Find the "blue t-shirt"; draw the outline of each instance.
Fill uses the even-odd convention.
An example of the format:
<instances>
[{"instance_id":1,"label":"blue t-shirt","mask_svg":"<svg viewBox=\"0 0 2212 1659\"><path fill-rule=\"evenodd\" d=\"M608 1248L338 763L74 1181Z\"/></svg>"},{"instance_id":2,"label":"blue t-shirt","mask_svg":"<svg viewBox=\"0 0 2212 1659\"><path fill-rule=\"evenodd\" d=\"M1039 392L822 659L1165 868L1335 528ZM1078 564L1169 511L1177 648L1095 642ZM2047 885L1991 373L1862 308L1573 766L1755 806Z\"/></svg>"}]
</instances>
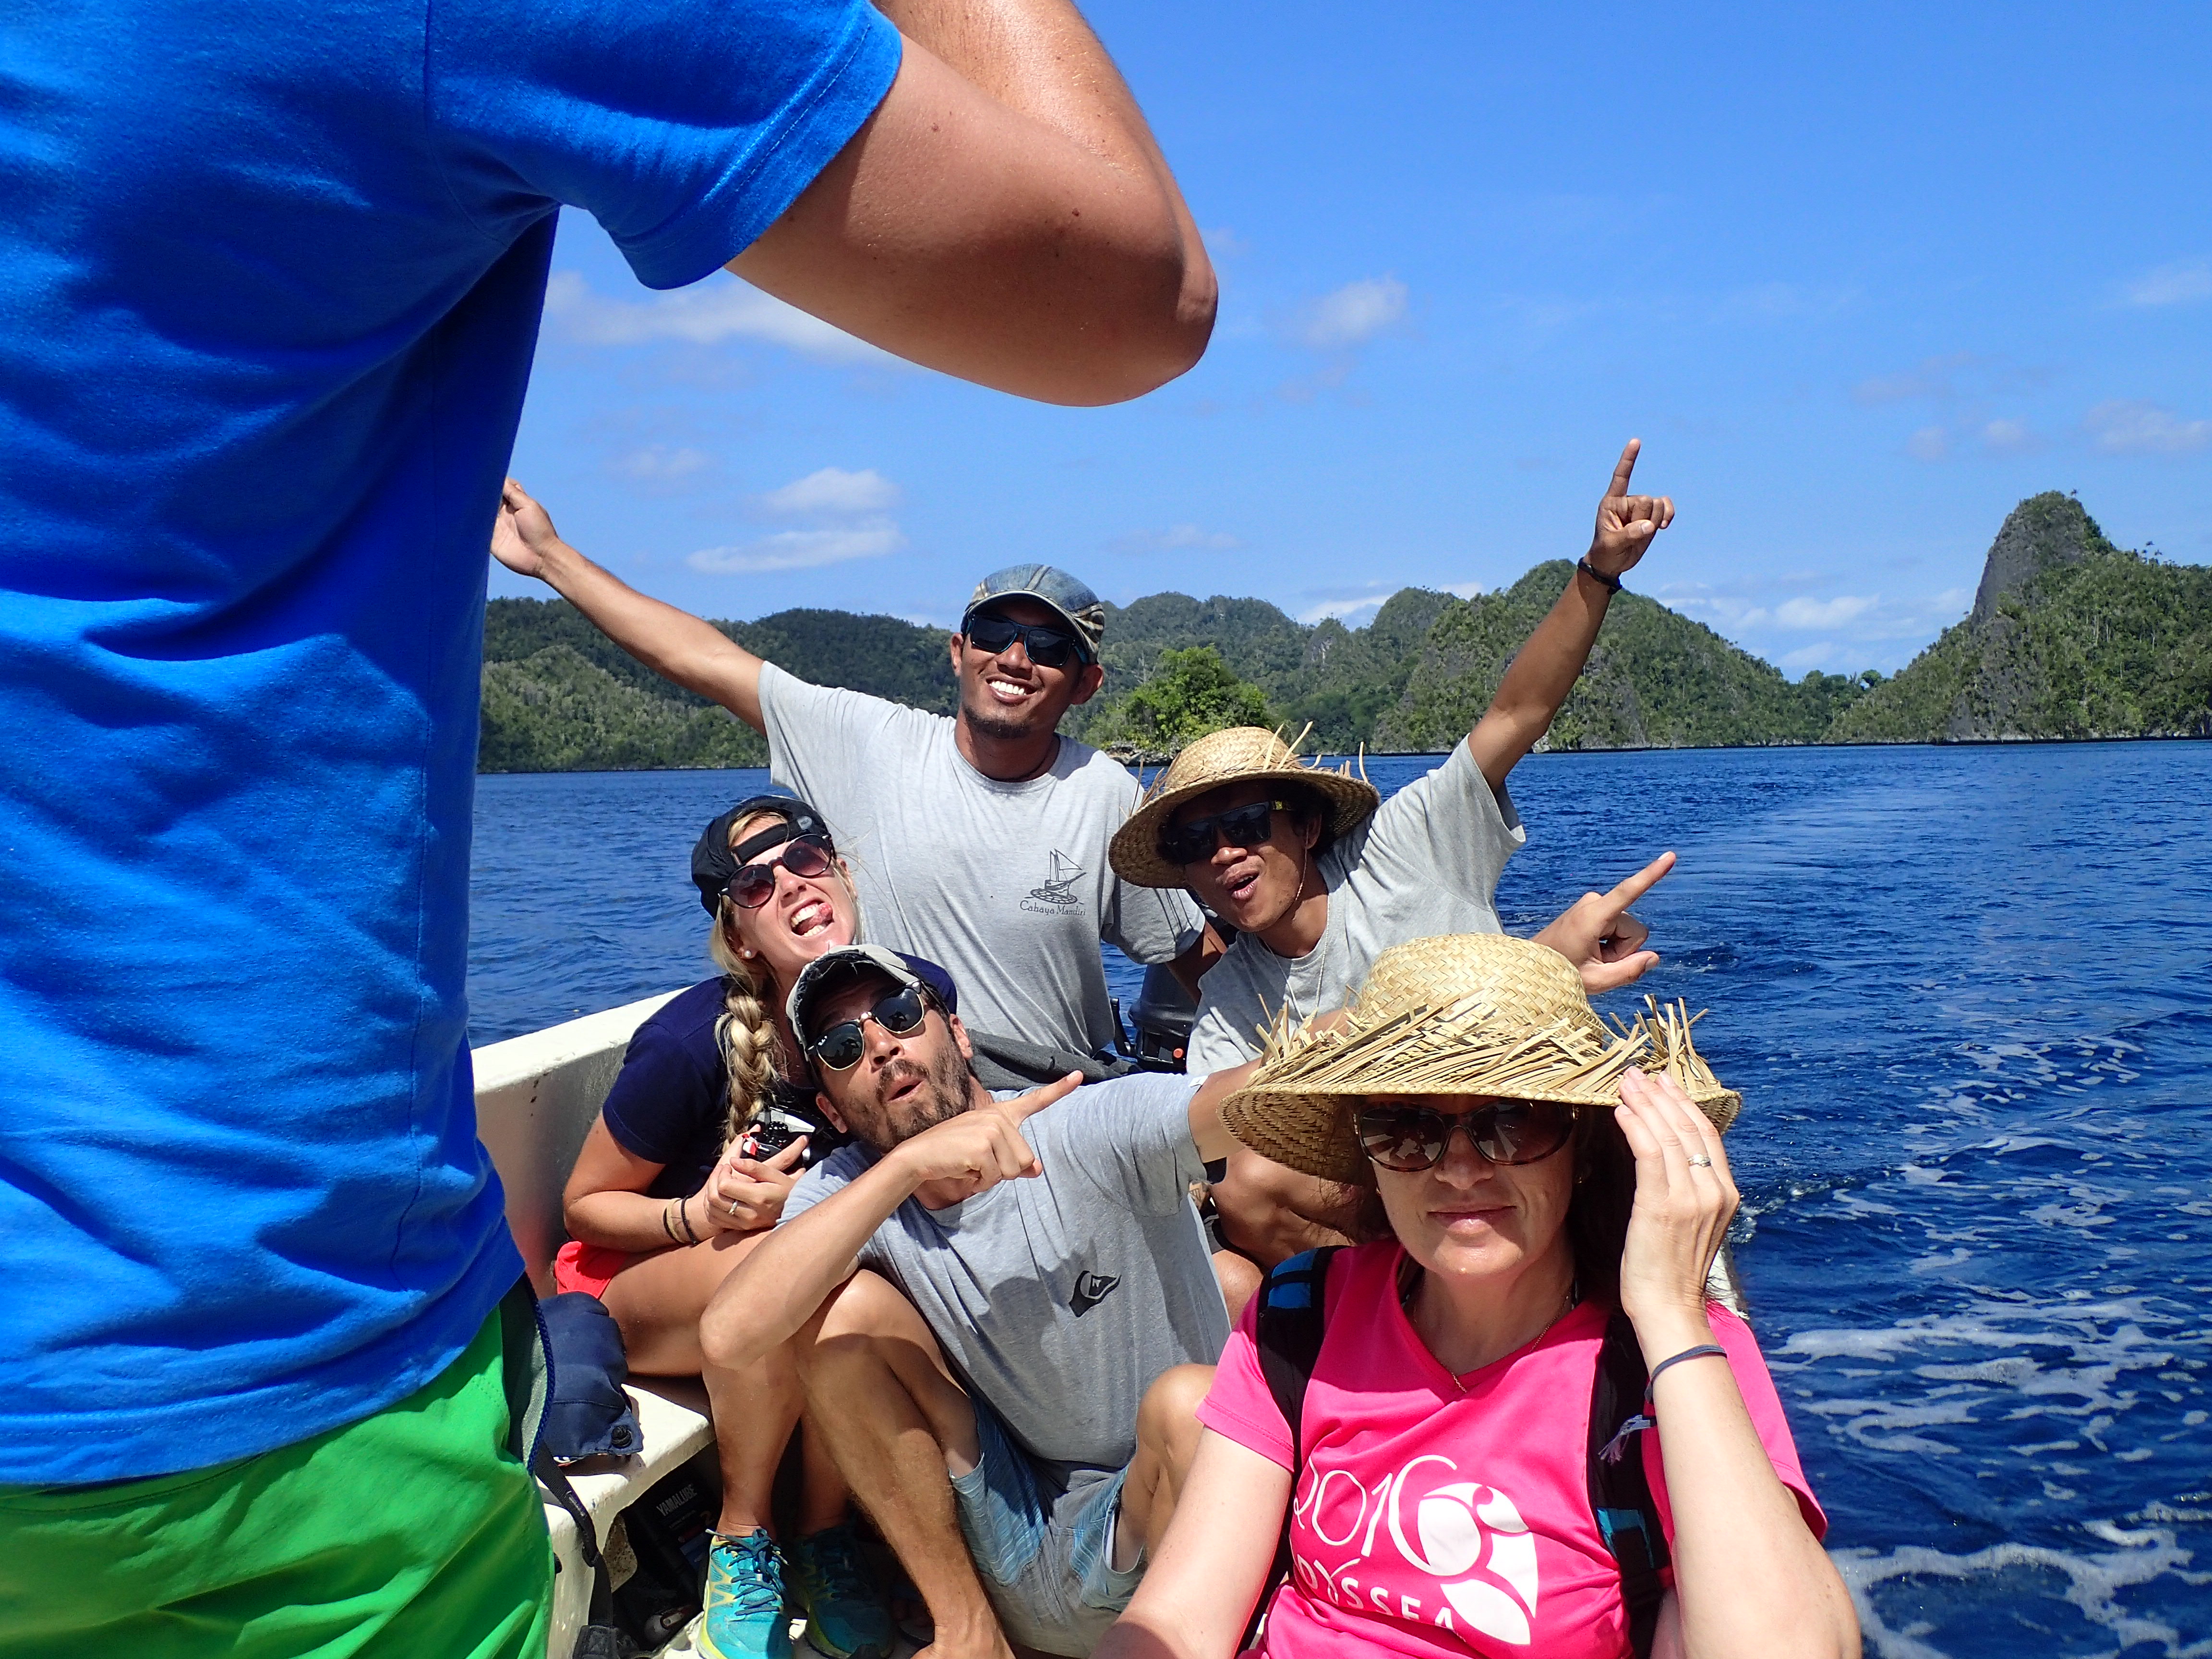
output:
<instances>
[{"instance_id":1,"label":"blue t-shirt","mask_svg":"<svg viewBox=\"0 0 2212 1659\"><path fill-rule=\"evenodd\" d=\"M726 1005L723 981L718 977L694 986L672 998L637 1027L601 1110L611 1138L634 1156L664 1166L645 1191L654 1198L686 1197L700 1190L720 1160L726 1142L728 1074L715 1030ZM820 1112L813 1087L777 1079L756 1121L774 1133L778 1148L803 1133L808 1143L796 1167L805 1168L846 1146L848 1139Z\"/></svg>"},{"instance_id":2,"label":"blue t-shirt","mask_svg":"<svg viewBox=\"0 0 2212 1659\"><path fill-rule=\"evenodd\" d=\"M590 210L652 286L696 282L750 244L842 149L888 90L901 51L891 26L859 0L15 0L0 18L0 1483L119 1480L209 1465L295 1441L401 1400L449 1364L520 1271L496 1180L475 1139L463 995L485 545L523 398L559 204Z\"/></svg>"}]
</instances>

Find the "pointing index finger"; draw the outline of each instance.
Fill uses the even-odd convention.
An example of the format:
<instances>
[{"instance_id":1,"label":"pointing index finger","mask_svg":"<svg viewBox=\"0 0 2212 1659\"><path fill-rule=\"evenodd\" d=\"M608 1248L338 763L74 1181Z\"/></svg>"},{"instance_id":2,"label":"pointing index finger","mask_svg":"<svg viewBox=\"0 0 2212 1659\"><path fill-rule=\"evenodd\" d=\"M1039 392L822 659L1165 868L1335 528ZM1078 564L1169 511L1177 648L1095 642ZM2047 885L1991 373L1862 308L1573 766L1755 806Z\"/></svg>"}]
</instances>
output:
<instances>
[{"instance_id":1,"label":"pointing index finger","mask_svg":"<svg viewBox=\"0 0 2212 1659\"><path fill-rule=\"evenodd\" d=\"M1609 498L1624 498L1628 494L1628 487L1640 448L1640 438L1632 438L1625 447L1615 469L1607 494Z\"/></svg>"},{"instance_id":2,"label":"pointing index finger","mask_svg":"<svg viewBox=\"0 0 2212 1659\"><path fill-rule=\"evenodd\" d=\"M1671 850L1664 852L1649 864L1619 884L1607 896L1607 902L1619 909L1626 909L1674 868L1678 856Z\"/></svg>"},{"instance_id":3,"label":"pointing index finger","mask_svg":"<svg viewBox=\"0 0 2212 1659\"><path fill-rule=\"evenodd\" d=\"M1017 1123L1024 1121L1072 1093L1084 1081L1080 1072L1071 1072L1054 1082L1044 1085L1006 1104L1006 1109Z\"/></svg>"}]
</instances>

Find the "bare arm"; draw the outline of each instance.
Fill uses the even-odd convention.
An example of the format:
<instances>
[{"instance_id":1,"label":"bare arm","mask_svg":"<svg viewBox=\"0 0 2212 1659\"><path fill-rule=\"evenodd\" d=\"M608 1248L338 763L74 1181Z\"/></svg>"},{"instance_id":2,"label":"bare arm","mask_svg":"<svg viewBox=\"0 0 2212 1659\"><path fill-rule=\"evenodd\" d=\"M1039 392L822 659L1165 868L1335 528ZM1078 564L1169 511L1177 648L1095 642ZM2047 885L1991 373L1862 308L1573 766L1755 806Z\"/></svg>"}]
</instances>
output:
<instances>
[{"instance_id":1,"label":"bare arm","mask_svg":"<svg viewBox=\"0 0 2212 1659\"><path fill-rule=\"evenodd\" d=\"M1166 964L1187 993L1194 999L1199 996L1199 981L1225 952L1225 948L1212 924L1205 923L1200 939L1188 949Z\"/></svg>"},{"instance_id":2,"label":"bare arm","mask_svg":"<svg viewBox=\"0 0 2212 1659\"><path fill-rule=\"evenodd\" d=\"M1290 1471L1211 1430L1205 1429L1157 1559L1148 1569L1128 1607L1094 1650L1094 1659L1230 1659L1264 1587L1293 1481Z\"/></svg>"},{"instance_id":3,"label":"bare arm","mask_svg":"<svg viewBox=\"0 0 2212 1659\"><path fill-rule=\"evenodd\" d=\"M978 1105L895 1146L854 1181L772 1231L723 1282L701 1316L702 1351L713 1364L739 1370L782 1345L811 1319L830 1292L853 1275L866 1243L906 1200L933 1186L948 1201L975 1194L1004 1180L1033 1177L1041 1169L1018 1125L1074 1090L1081 1076L1073 1074L1015 1099Z\"/></svg>"},{"instance_id":4,"label":"bare arm","mask_svg":"<svg viewBox=\"0 0 2212 1659\"><path fill-rule=\"evenodd\" d=\"M726 1156L700 1189L678 1200L647 1196L647 1190L665 1166L638 1157L616 1140L602 1117L594 1119L563 1192L563 1224L571 1236L586 1243L635 1253L653 1251L725 1231L746 1231L773 1226L795 1178L791 1170L804 1150L805 1137L765 1162Z\"/></svg>"},{"instance_id":5,"label":"bare arm","mask_svg":"<svg viewBox=\"0 0 2212 1659\"><path fill-rule=\"evenodd\" d=\"M1577 568L1558 602L1515 656L1490 707L1471 732L1468 744L1492 788L1502 786L1510 772L1543 736L1582 672L1613 597L1607 587ZM1641 441L1632 438L1625 448L1600 508L1587 562L1616 580L1635 566L1657 532L1670 524L1674 513L1671 498L1628 495L1627 489Z\"/></svg>"},{"instance_id":6,"label":"bare arm","mask_svg":"<svg viewBox=\"0 0 2212 1659\"><path fill-rule=\"evenodd\" d=\"M511 478L506 483L489 550L507 569L545 581L629 654L665 678L720 704L750 726L765 732L759 694L761 660L707 623L671 605L638 592L560 538L545 509Z\"/></svg>"},{"instance_id":7,"label":"bare arm","mask_svg":"<svg viewBox=\"0 0 2212 1659\"><path fill-rule=\"evenodd\" d=\"M1238 1145L1223 1124L1220 1114L1223 1103L1246 1082L1257 1068L1258 1061L1252 1061L1212 1073L1203 1080L1193 1096L1188 1110L1192 1136L1202 1159L1210 1162L1229 1156Z\"/></svg>"},{"instance_id":8,"label":"bare arm","mask_svg":"<svg viewBox=\"0 0 2212 1659\"><path fill-rule=\"evenodd\" d=\"M902 68L886 100L842 152L771 228L728 264L735 274L831 323L914 362L1008 392L1055 403L1092 405L1136 397L1188 368L1204 351L1215 315L1216 281L1192 217L1136 104L1102 46L1068 0L887 0L882 9L906 37Z\"/></svg>"},{"instance_id":9,"label":"bare arm","mask_svg":"<svg viewBox=\"0 0 2212 1659\"><path fill-rule=\"evenodd\" d=\"M1808 1528L1795 1497L1776 1475L1725 1358L1709 1355L1670 1366L1651 1385L1666 1482L1673 1511L1676 1595L1684 1652L1696 1659L1846 1659L1862 1650L1856 1616L1838 1571ZM1672 1079L1632 1070L1623 1078L1618 1120L1635 1157L1638 1182L1621 1270L1620 1298L1649 1365L1716 1340L1705 1304L1705 1279L1738 1200L1721 1135Z\"/></svg>"}]
</instances>

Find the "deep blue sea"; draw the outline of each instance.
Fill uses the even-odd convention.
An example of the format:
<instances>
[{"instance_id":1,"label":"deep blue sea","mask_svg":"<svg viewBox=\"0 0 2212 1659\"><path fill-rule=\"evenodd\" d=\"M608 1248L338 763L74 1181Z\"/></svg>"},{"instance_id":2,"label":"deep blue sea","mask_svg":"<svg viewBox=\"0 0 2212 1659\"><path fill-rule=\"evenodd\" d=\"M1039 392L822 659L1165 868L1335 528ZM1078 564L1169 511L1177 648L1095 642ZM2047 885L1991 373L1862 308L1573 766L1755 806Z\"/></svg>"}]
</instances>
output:
<instances>
[{"instance_id":1,"label":"deep blue sea","mask_svg":"<svg viewBox=\"0 0 2212 1659\"><path fill-rule=\"evenodd\" d=\"M1893 1659L2062 1655L2212 1656L2212 743L1953 749L1814 749L1531 757L1511 780L1530 836L1498 896L1508 929L1528 933L1587 887L1607 885L1668 846L1683 861L1640 908L1666 960L1637 988L1708 1009L1699 1047L1747 1104L1729 1144L1745 1198L1736 1258L1810 1478L1832 1522L1829 1544L1858 1599L1870 1652ZM704 918L688 879L688 848L708 817L765 783L763 773L487 776L478 790L471 988L479 1043L704 978ZM1369 763L1387 793L1437 763L1425 756ZM1117 960L1117 989L1133 1001L1136 977Z\"/></svg>"}]
</instances>

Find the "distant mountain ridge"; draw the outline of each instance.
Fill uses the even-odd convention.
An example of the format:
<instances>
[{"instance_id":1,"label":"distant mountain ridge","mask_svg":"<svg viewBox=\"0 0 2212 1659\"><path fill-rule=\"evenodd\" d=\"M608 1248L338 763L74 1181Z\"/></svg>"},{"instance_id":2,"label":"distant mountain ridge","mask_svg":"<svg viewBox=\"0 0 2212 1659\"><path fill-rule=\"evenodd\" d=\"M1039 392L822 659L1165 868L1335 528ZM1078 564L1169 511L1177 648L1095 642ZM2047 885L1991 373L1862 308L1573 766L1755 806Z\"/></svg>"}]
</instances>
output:
<instances>
[{"instance_id":1,"label":"distant mountain ridge","mask_svg":"<svg viewBox=\"0 0 2212 1659\"><path fill-rule=\"evenodd\" d=\"M1615 599L1586 669L1547 737L1549 748L1576 749L2212 734L2212 569L2166 563L2114 548L2071 497L2049 493L2021 503L1993 543L1973 611L1893 679L1810 673L1797 682L1699 623L1632 591ZM1127 694L1151 677L1164 653L1211 644L1237 678L1259 689L1273 717L1314 729L1319 748L1443 751L1464 734L1490 700L1512 656L1568 581L1571 564L1540 563L1510 587L1465 599L1428 590L1401 589L1360 629L1332 619L1306 626L1262 599L1159 593L1107 611L1105 694L1071 714L1063 729L1078 738L1119 735ZM562 600L495 599L486 611L483 771L616 769L765 764L765 744L756 732L635 663ZM884 617L809 608L714 627L797 676L950 714L956 696L942 630Z\"/></svg>"}]
</instances>

